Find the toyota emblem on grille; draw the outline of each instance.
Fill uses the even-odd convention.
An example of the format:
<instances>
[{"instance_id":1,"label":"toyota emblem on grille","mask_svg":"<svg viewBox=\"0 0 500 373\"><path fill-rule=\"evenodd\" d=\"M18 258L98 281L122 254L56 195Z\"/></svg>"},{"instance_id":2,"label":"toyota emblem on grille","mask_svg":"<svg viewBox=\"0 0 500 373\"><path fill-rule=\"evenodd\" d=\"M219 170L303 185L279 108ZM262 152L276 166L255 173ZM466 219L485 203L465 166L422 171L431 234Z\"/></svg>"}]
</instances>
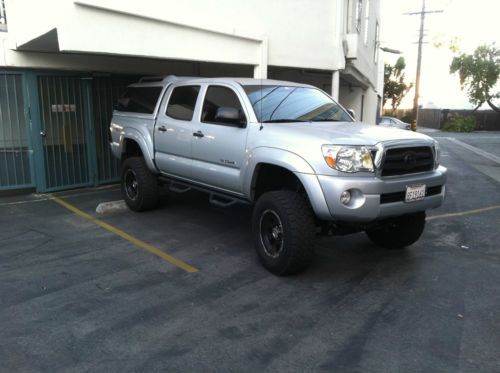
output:
<instances>
[{"instance_id":1,"label":"toyota emblem on grille","mask_svg":"<svg viewBox=\"0 0 500 373\"><path fill-rule=\"evenodd\" d=\"M403 154L404 167L408 169L413 168L416 164L416 155L414 152L408 151Z\"/></svg>"}]
</instances>

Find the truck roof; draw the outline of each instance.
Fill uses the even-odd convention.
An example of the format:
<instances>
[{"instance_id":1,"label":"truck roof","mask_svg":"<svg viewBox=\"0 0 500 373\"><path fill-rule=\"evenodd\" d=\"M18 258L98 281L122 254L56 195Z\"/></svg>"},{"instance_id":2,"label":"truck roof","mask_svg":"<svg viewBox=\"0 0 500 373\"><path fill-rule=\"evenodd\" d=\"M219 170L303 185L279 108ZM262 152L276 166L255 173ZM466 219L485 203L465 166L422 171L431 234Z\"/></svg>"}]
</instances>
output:
<instances>
[{"instance_id":1,"label":"truck roof","mask_svg":"<svg viewBox=\"0 0 500 373\"><path fill-rule=\"evenodd\" d=\"M311 85L286 81L267 79L260 79L240 77L225 77L211 78L197 77L183 76L169 75L167 76L160 76L144 77L139 80L139 82L129 85L133 87L142 86L163 86L175 82L190 82L199 84L200 83L223 83L234 82L243 86L250 85L273 85L292 86L311 87Z\"/></svg>"}]
</instances>

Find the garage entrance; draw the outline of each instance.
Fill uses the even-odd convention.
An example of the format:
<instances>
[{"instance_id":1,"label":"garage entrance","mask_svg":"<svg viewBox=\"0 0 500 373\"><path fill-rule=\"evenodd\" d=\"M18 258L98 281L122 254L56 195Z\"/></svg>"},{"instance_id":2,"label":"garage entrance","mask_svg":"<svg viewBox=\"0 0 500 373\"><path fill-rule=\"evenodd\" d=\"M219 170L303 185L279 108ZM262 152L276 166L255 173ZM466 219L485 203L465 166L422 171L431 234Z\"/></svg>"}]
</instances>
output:
<instances>
[{"instance_id":1,"label":"garage entrance","mask_svg":"<svg viewBox=\"0 0 500 373\"><path fill-rule=\"evenodd\" d=\"M37 190L45 192L116 182L119 176L119 164L112 156L109 145L109 127L114 104L127 85L137 80L137 76L118 76L84 77L76 75L36 75L40 124L39 133L33 132L39 147L42 160L38 160Z\"/></svg>"}]
</instances>

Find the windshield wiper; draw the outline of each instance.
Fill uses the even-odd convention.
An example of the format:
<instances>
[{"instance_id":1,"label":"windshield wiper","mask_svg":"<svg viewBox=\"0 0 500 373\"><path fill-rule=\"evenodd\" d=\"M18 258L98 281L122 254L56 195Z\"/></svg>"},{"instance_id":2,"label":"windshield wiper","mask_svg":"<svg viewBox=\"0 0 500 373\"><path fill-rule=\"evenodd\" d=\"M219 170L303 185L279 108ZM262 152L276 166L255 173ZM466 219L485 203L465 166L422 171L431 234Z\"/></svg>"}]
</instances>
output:
<instances>
[{"instance_id":1,"label":"windshield wiper","mask_svg":"<svg viewBox=\"0 0 500 373\"><path fill-rule=\"evenodd\" d=\"M260 123L278 123L295 122L309 122L309 121L297 119L288 118L286 119L272 119L263 121Z\"/></svg>"},{"instance_id":2,"label":"windshield wiper","mask_svg":"<svg viewBox=\"0 0 500 373\"><path fill-rule=\"evenodd\" d=\"M311 120L311 122L338 122L341 120L335 119L315 119Z\"/></svg>"}]
</instances>

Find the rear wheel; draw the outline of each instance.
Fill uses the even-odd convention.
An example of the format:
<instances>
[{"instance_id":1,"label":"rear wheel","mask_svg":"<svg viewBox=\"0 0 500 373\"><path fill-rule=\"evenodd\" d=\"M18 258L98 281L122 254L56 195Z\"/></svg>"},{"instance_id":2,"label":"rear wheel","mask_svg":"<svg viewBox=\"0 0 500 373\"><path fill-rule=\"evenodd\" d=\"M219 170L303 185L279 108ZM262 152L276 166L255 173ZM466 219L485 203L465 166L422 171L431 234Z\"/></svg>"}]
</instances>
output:
<instances>
[{"instance_id":1,"label":"rear wheel","mask_svg":"<svg viewBox=\"0 0 500 373\"><path fill-rule=\"evenodd\" d=\"M311 262L314 251L315 225L314 214L307 200L298 193L289 191L274 191L263 194L258 200L254 209L252 221L254 240L259 258L263 265L271 272L277 275L284 275L296 273L305 269Z\"/></svg>"},{"instance_id":2,"label":"rear wheel","mask_svg":"<svg viewBox=\"0 0 500 373\"><path fill-rule=\"evenodd\" d=\"M406 215L391 220L375 228L366 230L367 235L376 245L390 249L402 249L416 242L420 237L423 232L425 225L425 212L418 212L418 213Z\"/></svg>"},{"instance_id":3,"label":"rear wheel","mask_svg":"<svg viewBox=\"0 0 500 373\"><path fill-rule=\"evenodd\" d=\"M159 200L159 190L157 178L147 167L146 163L142 157L132 157L125 160L122 166L121 183L121 190L124 199L129 208L137 212L150 210L158 206Z\"/></svg>"}]
</instances>

